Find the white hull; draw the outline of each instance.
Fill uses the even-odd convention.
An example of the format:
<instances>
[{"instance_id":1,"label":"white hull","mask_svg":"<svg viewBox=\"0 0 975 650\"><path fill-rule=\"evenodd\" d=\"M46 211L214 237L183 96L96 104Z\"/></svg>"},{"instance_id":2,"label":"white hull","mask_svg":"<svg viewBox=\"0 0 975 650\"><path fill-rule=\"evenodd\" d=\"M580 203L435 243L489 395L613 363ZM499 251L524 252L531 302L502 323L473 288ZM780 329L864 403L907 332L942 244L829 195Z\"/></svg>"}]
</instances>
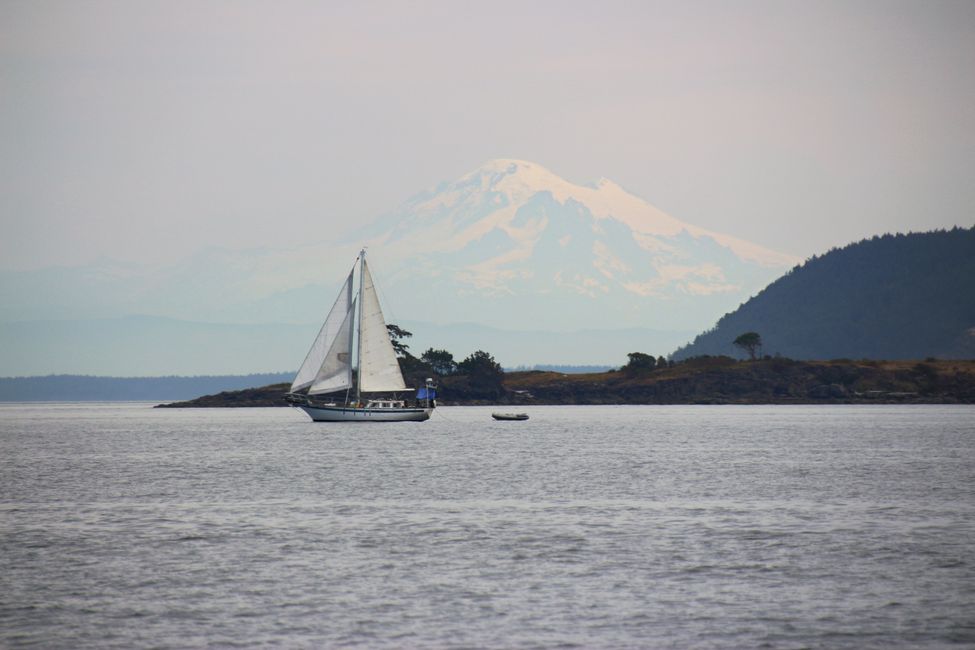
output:
<instances>
[{"instance_id":1,"label":"white hull","mask_svg":"<svg viewBox=\"0 0 975 650\"><path fill-rule=\"evenodd\" d=\"M305 411L313 421L320 422L379 422L424 421L430 418L433 408L363 408L332 406L316 406L300 404L297 406Z\"/></svg>"}]
</instances>

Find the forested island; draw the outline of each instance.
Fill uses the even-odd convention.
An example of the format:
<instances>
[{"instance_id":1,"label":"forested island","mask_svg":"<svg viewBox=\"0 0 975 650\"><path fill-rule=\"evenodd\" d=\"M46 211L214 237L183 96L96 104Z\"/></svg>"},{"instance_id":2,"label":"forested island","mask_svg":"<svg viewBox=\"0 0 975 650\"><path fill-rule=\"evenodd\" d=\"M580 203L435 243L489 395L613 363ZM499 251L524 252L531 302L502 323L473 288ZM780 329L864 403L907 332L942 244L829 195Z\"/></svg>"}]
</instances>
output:
<instances>
[{"instance_id":1,"label":"forested island","mask_svg":"<svg viewBox=\"0 0 975 650\"><path fill-rule=\"evenodd\" d=\"M633 352L629 363L616 371L584 374L568 374L548 371L494 372L456 372L438 378L440 405L494 405L643 404L788 404L857 403L975 403L975 360L876 361L862 360L801 361L769 357L743 361L727 357L698 357L676 363ZM162 406L175 407L233 407L286 406L283 397L290 385L277 384L240 391L232 391Z\"/></svg>"},{"instance_id":2,"label":"forested island","mask_svg":"<svg viewBox=\"0 0 975 650\"><path fill-rule=\"evenodd\" d=\"M876 236L811 258L790 271L734 311L723 316L715 326L669 356L678 360L701 355L733 355L735 338L745 332L760 332L765 353L799 359L869 358L874 359L975 358L975 227L927 232Z\"/></svg>"}]
</instances>

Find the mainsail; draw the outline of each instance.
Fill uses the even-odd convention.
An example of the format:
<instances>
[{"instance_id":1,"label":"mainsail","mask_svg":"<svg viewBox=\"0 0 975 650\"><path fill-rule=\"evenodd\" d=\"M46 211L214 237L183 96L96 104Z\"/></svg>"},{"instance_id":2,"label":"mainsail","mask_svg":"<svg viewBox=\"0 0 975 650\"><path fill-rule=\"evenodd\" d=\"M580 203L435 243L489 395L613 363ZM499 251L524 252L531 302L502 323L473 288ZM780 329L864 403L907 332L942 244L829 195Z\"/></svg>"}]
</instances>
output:
<instances>
[{"instance_id":1,"label":"mainsail","mask_svg":"<svg viewBox=\"0 0 975 650\"><path fill-rule=\"evenodd\" d=\"M352 308L352 291L353 273L350 272L317 337L311 347L291 386L291 393L312 386L311 392L319 393L342 390L351 386L351 323L354 312Z\"/></svg>"},{"instance_id":2,"label":"mainsail","mask_svg":"<svg viewBox=\"0 0 975 650\"><path fill-rule=\"evenodd\" d=\"M406 388L395 352L392 346L371 275L363 259L360 283L360 320L359 385L362 392L400 391Z\"/></svg>"}]
</instances>

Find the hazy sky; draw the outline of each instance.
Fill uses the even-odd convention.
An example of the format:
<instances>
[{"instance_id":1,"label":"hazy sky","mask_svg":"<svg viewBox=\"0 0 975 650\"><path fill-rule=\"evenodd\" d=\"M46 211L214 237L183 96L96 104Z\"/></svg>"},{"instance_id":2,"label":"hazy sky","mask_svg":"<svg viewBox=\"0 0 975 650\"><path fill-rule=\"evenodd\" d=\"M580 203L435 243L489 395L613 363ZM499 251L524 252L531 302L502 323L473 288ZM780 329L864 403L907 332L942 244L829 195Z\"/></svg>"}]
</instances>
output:
<instances>
[{"instance_id":1,"label":"hazy sky","mask_svg":"<svg viewBox=\"0 0 975 650\"><path fill-rule=\"evenodd\" d=\"M237 248L321 241L389 211L411 195L467 172L493 157L533 160L574 182L608 177L680 219L804 257L878 232L973 224L975 215L975 1L713 2L357 2L0 1L0 266L12 269L87 262L99 257L166 262L208 245Z\"/></svg>"}]
</instances>

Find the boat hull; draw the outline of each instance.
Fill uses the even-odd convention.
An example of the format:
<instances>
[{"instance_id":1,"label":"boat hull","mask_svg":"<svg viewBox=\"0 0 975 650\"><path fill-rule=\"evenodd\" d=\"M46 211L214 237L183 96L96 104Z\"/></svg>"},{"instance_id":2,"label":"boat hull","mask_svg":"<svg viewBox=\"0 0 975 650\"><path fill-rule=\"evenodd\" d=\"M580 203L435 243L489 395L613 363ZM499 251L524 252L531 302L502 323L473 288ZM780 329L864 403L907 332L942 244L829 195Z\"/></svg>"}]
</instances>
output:
<instances>
[{"instance_id":1,"label":"boat hull","mask_svg":"<svg viewBox=\"0 0 975 650\"><path fill-rule=\"evenodd\" d=\"M318 406L301 404L297 406L306 412L313 421L320 422L383 422L424 421L430 418L433 408L361 408L337 406Z\"/></svg>"}]
</instances>

